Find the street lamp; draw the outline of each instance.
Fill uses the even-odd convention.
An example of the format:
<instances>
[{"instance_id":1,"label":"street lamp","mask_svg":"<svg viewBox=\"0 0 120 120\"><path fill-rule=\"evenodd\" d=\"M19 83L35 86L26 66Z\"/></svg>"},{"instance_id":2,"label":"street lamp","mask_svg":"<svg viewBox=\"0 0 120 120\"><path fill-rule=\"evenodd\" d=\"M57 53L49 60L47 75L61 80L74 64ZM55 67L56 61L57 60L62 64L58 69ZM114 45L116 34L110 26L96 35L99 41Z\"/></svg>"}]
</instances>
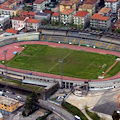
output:
<instances>
[{"instance_id":1,"label":"street lamp","mask_svg":"<svg viewBox=\"0 0 120 120\"><path fill-rule=\"evenodd\" d=\"M7 50L5 50L3 51L4 55L5 67L5 79L7 79L7 63L6 58Z\"/></svg>"},{"instance_id":2,"label":"street lamp","mask_svg":"<svg viewBox=\"0 0 120 120\"><path fill-rule=\"evenodd\" d=\"M60 64L60 73L61 83L61 87L60 85L61 89L63 87L62 84L62 67L63 59L59 59L59 61L58 61Z\"/></svg>"}]
</instances>

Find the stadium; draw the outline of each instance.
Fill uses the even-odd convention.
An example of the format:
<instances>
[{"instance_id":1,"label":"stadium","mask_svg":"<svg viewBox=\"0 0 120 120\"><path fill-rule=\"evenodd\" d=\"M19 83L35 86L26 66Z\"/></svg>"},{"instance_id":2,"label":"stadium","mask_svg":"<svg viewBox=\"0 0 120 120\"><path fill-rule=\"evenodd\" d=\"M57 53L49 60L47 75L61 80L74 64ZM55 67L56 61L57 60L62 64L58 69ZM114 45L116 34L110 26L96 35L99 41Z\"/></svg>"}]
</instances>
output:
<instances>
[{"instance_id":1,"label":"stadium","mask_svg":"<svg viewBox=\"0 0 120 120\"><path fill-rule=\"evenodd\" d=\"M2 40L0 42L1 47L0 48L0 58L1 62L0 67L0 75L6 75L5 60L5 56L4 51L7 51L6 55L7 65L7 75L11 77L18 78L22 80L26 79L30 79L43 81L50 82L59 82L61 87L69 89L76 85L81 86L88 83L89 90L101 90L114 88L120 86L119 79L120 81L120 70L119 65L120 49L119 40L115 39L108 39L99 35L90 34L77 32L65 31L42 30L42 33L32 33L26 34L22 36L10 38L10 39ZM58 61L62 59L62 62ZM80 65L79 61L82 61Z\"/></svg>"}]
</instances>

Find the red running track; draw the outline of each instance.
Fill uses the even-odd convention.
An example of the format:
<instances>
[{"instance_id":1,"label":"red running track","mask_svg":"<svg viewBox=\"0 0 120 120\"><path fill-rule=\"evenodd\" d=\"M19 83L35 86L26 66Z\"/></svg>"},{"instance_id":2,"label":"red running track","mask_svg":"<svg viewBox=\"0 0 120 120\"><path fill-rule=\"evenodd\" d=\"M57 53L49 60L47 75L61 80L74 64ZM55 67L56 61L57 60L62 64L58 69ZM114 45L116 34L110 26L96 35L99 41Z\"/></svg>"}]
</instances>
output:
<instances>
[{"instance_id":1,"label":"red running track","mask_svg":"<svg viewBox=\"0 0 120 120\"><path fill-rule=\"evenodd\" d=\"M23 50L25 48L23 48L18 45L31 44L39 44L48 45L54 47L66 48L78 50L84 51L97 53L104 54L110 54L120 57L120 52L106 50L94 48L79 46L66 44L62 44L50 42L40 41L24 41L26 42L15 43L8 45L5 46L0 48L0 60L4 60L4 56L3 51L6 50L7 50L7 54L6 56L7 60L9 60L14 57L13 51L14 52L19 52ZM8 67L8 70L10 70L23 73L28 74L30 72L32 72L33 75L48 77L58 79L60 79L60 76L58 75L44 73L32 71L23 70L19 69L13 68ZM92 81L102 81L113 80L117 78L120 78L120 71L118 74L112 77L103 79L91 80ZM66 80L84 81L88 81L88 79L82 79L69 77L63 76L62 78ZM4 65L0 64L0 67L3 68L4 68Z\"/></svg>"}]
</instances>

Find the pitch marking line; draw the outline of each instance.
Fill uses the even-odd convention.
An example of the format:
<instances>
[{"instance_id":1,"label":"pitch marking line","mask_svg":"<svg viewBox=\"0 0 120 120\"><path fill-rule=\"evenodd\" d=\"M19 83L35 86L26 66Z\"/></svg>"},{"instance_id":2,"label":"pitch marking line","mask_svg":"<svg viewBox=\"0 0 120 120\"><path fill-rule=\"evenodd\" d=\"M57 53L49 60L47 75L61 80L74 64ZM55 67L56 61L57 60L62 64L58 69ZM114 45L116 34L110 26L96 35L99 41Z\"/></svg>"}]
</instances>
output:
<instances>
[{"instance_id":1,"label":"pitch marking line","mask_svg":"<svg viewBox=\"0 0 120 120\"><path fill-rule=\"evenodd\" d=\"M48 70L48 72L49 72L60 63L56 63L53 67ZM65 59L68 55L70 55L72 51L70 52L65 56L61 59Z\"/></svg>"}]
</instances>

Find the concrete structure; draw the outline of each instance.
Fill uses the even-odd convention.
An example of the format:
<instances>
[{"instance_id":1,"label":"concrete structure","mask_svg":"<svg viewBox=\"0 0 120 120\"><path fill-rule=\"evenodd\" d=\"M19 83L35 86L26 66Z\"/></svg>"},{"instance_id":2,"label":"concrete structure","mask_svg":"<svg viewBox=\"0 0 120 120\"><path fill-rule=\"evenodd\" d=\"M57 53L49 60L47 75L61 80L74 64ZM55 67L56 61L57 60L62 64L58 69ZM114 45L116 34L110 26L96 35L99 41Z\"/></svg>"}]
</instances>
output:
<instances>
[{"instance_id":1,"label":"concrete structure","mask_svg":"<svg viewBox=\"0 0 120 120\"><path fill-rule=\"evenodd\" d=\"M46 13L42 13L38 12L35 16L35 19L41 20L46 19L48 22L50 19L50 14Z\"/></svg>"},{"instance_id":2,"label":"concrete structure","mask_svg":"<svg viewBox=\"0 0 120 120\"><path fill-rule=\"evenodd\" d=\"M80 8L77 10L82 11L88 11L90 16L91 17L95 12L95 5L88 4L84 4L78 7Z\"/></svg>"},{"instance_id":3,"label":"concrete structure","mask_svg":"<svg viewBox=\"0 0 120 120\"><path fill-rule=\"evenodd\" d=\"M12 28L16 30L20 30L25 27L25 21L24 23L25 19L24 17L14 17L12 20Z\"/></svg>"},{"instance_id":4,"label":"concrete structure","mask_svg":"<svg viewBox=\"0 0 120 120\"><path fill-rule=\"evenodd\" d=\"M64 23L64 24L73 23L73 16L75 15L76 11L73 9L66 9L61 13L60 17L60 21Z\"/></svg>"},{"instance_id":5,"label":"concrete structure","mask_svg":"<svg viewBox=\"0 0 120 120\"><path fill-rule=\"evenodd\" d=\"M105 0L105 7L110 8L111 8L111 12L113 13L117 13L117 9L118 11L120 4L119 6L120 2L119 0Z\"/></svg>"},{"instance_id":6,"label":"concrete structure","mask_svg":"<svg viewBox=\"0 0 120 120\"><path fill-rule=\"evenodd\" d=\"M41 20L33 19L29 18L25 20L25 29L30 30L36 30L36 31L40 28L41 22Z\"/></svg>"},{"instance_id":7,"label":"concrete structure","mask_svg":"<svg viewBox=\"0 0 120 120\"><path fill-rule=\"evenodd\" d=\"M95 29L108 30L106 29L110 28L111 24L111 20L110 17L107 17L97 13L95 13L90 19L90 26Z\"/></svg>"},{"instance_id":8,"label":"concrete structure","mask_svg":"<svg viewBox=\"0 0 120 120\"><path fill-rule=\"evenodd\" d=\"M66 0L62 1L59 5L59 11L62 12L67 9L72 9L76 10L76 3L73 1L64 1Z\"/></svg>"},{"instance_id":9,"label":"concrete structure","mask_svg":"<svg viewBox=\"0 0 120 120\"><path fill-rule=\"evenodd\" d=\"M98 13L104 16L111 16L111 8L107 8L103 7L103 9L102 7Z\"/></svg>"},{"instance_id":10,"label":"concrete structure","mask_svg":"<svg viewBox=\"0 0 120 120\"><path fill-rule=\"evenodd\" d=\"M58 21L59 23L60 19L60 13L56 12L54 13L53 13L51 17L51 21Z\"/></svg>"},{"instance_id":11,"label":"concrete structure","mask_svg":"<svg viewBox=\"0 0 120 120\"><path fill-rule=\"evenodd\" d=\"M0 18L0 31L2 31L6 29L10 24L10 16L8 15L1 15Z\"/></svg>"},{"instance_id":12,"label":"concrete structure","mask_svg":"<svg viewBox=\"0 0 120 120\"><path fill-rule=\"evenodd\" d=\"M74 17L74 24L78 25L82 28L85 28L89 23L89 12L87 11L78 11L76 15Z\"/></svg>"},{"instance_id":13,"label":"concrete structure","mask_svg":"<svg viewBox=\"0 0 120 120\"><path fill-rule=\"evenodd\" d=\"M9 115L10 114L16 110L18 109L18 104L20 103L16 100L2 96L0 96L0 111L1 113Z\"/></svg>"},{"instance_id":14,"label":"concrete structure","mask_svg":"<svg viewBox=\"0 0 120 120\"><path fill-rule=\"evenodd\" d=\"M33 9L39 11L44 10L45 9L45 5L50 2L47 0L35 0L33 3Z\"/></svg>"}]
</instances>

